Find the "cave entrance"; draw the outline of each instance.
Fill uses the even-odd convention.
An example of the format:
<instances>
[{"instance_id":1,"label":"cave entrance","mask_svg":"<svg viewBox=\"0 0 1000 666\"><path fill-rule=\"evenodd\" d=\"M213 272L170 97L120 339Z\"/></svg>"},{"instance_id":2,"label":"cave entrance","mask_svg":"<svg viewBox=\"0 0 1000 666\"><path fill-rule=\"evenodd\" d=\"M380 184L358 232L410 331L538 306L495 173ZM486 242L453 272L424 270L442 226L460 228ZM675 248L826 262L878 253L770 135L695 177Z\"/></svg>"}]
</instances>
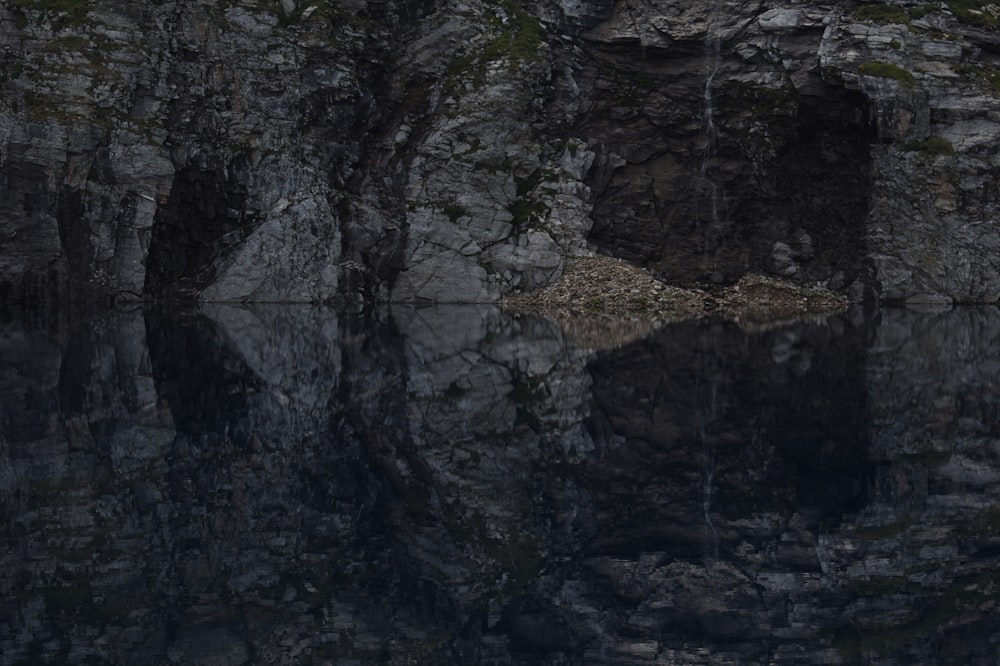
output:
<instances>
[{"instance_id":1,"label":"cave entrance","mask_svg":"<svg viewBox=\"0 0 1000 666\"><path fill-rule=\"evenodd\" d=\"M867 249L865 240L870 194L871 146L877 140L867 100L860 92L830 87L823 96L803 96L799 98L793 133L766 169L759 185L744 193L734 212L733 224L749 253L746 269L809 284L821 283L838 290L866 275Z\"/></svg>"},{"instance_id":2,"label":"cave entrance","mask_svg":"<svg viewBox=\"0 0 1000 666\"><path fill-rule=\"evenodd\" d=\"M817 83L816 95L801 95L790 89L755 88L731 80L718 83L711 153L706 157L702 101L693 82L685 87L688 115L651 138L645 155L616 168L604 187L595 187L594 226L590 239L601 251L647 267L674 284L733 283L748 271L782 277L804 284L822 283L837 290L867 275L865 225L869 203L870 146L877 140L868 101L861 92ZM635 147L616 146L627 153Z\"/></svg>"},{"instance_id":3,"label":"cave entrance","mask_svg":"<svg viewBox=\"0 0 1000 666\"><path fill-rule=\"evenodd\" d=\"M170 193L165 203L159 207L154 222L147 261L144 295L157 299L194 299L213 279L221 256L244 239L255 226L256 218L246 212L247 189L239 175L244 172L238 164L225 168L184 167L177 171Z\"/></svg>"}]
</instances>

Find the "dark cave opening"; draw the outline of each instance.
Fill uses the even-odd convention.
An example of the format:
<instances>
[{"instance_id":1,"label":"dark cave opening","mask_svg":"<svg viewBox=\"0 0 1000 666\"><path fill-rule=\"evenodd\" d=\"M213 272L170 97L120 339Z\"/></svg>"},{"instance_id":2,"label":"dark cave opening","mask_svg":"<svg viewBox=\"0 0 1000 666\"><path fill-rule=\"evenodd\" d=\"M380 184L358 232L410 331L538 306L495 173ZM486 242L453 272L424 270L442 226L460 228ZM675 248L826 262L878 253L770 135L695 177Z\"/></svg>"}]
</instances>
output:
<instances>
[{"instance_id":1,"label":"dark cave opening","mask_svg":"<svg viewBox=\"0 0 1000 666\"><path fill-rule=\"evenodd\" d=\"M159 207L154 222L148 257L144 292L147 297L189 299L210 283L214 275L217 259L244 240L258 220L247 208L246 166L235 160L229 167L206 168L197 166L183 167L177 171L170 193L165 203Z\"/></svg>"},{"instance_id":2,"label":"dark cave opening","mask_svg":"<svg viewBox=\"0 0 1000 666\"><path fill-rule=\"evenodd\" d=\"M869 125L868 101L860 92L830 88L825 96L803 96L799 98L793 138L769 165L762 183L736 209L734 225L745 233L749 248L749 269L809 284L821 283L838 290L857 280L867 281L865 229L870 193L870 146L877 141L874 127Z\"/></svg>"},{"instance_id":3,"label":"dark cave opening","mask_svg":"<svg viewBox=\"0 0 1000 666\"><path fill-rule=\"evenodd\" d=\"M683 83L673 82L677 103L688 105L684 132L649 137L645 156L611 167L613 174L594 186L594 226L590 238L600 251L648 267L668 281L678 284L733 283L749 271L784 278L803 284L824 284L835 290L869 280L866 262L865 225L869 203L870 146L877 140L866 97L860 92L817 82L818 95L802 95L790 88L770 89L728 79L716 83L713 136L706 136L702 92L705 83L693 77ZM609 144L607 161L638 148Z\"/></svg>"}]
</instances>

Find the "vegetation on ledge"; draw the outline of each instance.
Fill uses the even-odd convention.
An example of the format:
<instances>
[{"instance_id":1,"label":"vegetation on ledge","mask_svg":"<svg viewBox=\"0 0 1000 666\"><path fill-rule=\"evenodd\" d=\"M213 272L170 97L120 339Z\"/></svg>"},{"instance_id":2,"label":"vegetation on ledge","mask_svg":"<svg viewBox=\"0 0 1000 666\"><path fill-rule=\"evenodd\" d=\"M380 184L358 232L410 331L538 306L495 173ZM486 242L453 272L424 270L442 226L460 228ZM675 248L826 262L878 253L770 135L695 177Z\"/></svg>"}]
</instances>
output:
<instances>
[{"instance_id":1,"label":"vegetation on ledge","mask_svg":"<svg viewBox=\"0 0 1000 666\"><path fill-rule=\"evenodd\" d=\"M919 142L906 143L903 147L906 151L919 152L928 155L954 155L955 152L953 144L948 140L942 137L936 136L931 136Z\"/></svg>"},{"instance_id":2,"label":"vegetation on ledge","mask_svg":"<svg viewBox=\"0 0 1000 666\"><path fill-rule=\"evenodd\" d=\"M946 4L959 20L967 24L991 30L1000 29L1000 5L988 0L946 0Z\"/></svg>"},{"instance_id":3,"label":"vegetation on ledge","mask_svg":"<svg viewBox=\"0 0 1000 666\"><path fill-rule=\"evenodd\" d=\"M892 79L897 81L907 88L912 88L916 85L916 81L912 73L902 67L891 63L877 62L864 62L859 67L859 73L863 75Z\"/></svg>"},{"instance_id":4,"label":"vegetation on ledge","mask_svg":"<svg viewBox=\"0 0 1000 666\"><path fill-rule=\"evenodd\" d=\"M515 73L520 72L523 65L534 61L537 57L539 48L544 40L544 29L538 20L512 0L502 0L487 12L486 18L496 35L479 49L458 57L450 65L448 75L449 79L469 79L475 89L481 88L485 81L489 66L496 61L505 60L509 71ZM454 91L456 84L452 83L448 88Z\"/></svg>"},{"instance_id":5,"label":"vegetation on ledge","mask_svg":"<svg viewBox=\"0 0 1000 666\"><path fill-rule=\"evenodd\" d=\"M883 24L908 24L910 21L910 16L901 7L894 5L887 5L877 4L875 5L863 5L857 8L854 13L854 17L859 20L866 21L871 21Z\"/></svg>"},{"instance_id":6,"label":"vegetation on ledge","mask_svg":"<svg viewBox=\"0 0 1000 666\"><path fill-rule=\"evenodd\" d=\"M984 63L978 64L962 64L955 67L954 70L965 79L972 81L988 89L994 97L1000 97L1000 69Z\"/></svg>"}]
</instances>

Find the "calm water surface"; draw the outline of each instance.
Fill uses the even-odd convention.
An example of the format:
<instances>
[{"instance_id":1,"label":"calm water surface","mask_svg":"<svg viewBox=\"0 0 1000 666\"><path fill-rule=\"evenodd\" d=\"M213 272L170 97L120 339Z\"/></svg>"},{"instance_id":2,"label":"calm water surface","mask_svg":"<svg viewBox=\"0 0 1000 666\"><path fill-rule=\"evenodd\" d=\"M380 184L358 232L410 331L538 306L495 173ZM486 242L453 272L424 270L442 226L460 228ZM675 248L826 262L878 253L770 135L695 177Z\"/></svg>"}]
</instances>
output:
<instances>
[{"instance_id":1,"label":"calm water surface","mask_svg":"<svg viewBox=\"0 0 1000 666\"><path fill-rule=\"evenodd\" d=\"M552 323L484 308L393 309L364 319L321 308L211 306L197 312L59 316L7 311L0 327L0 662L158 664L805 664L996 664L1000 658L1000 313L994 308L931 313L889 309L870 319L843 317L755 332L724 322L681 323L617 348L595 351L579 346Z\"/></svg>"}]
</instances>

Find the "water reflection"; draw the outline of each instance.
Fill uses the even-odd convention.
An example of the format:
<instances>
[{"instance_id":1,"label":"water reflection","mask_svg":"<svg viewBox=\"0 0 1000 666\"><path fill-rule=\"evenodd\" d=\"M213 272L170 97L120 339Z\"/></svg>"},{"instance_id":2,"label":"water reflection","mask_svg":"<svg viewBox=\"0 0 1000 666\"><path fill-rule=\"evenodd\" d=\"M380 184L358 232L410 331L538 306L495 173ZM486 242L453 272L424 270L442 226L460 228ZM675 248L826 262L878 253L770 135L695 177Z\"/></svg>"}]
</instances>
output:
<instances>
[{"instance_id":1,"label":"water reflection","mask_svg":"<svg viewBox=\"0 0 1000 666\"><path fill-rule=\"evenodd\" d=\"M709 664L730 663L992 663L997 660L1000 445L997 427L1000 315L993 308L930 314L889 310L863 325L842 317L751 334L722 322L678 324L617 349L592 352L569 343L558 326L540 319L511 317L494 308L392 309L364 319L320 308L211 306L199 312L139 312L57 318L11 315L0 326L0 581L0 652L4 663L68 662L157 663Z\"/></svg>"}]
</instances>

